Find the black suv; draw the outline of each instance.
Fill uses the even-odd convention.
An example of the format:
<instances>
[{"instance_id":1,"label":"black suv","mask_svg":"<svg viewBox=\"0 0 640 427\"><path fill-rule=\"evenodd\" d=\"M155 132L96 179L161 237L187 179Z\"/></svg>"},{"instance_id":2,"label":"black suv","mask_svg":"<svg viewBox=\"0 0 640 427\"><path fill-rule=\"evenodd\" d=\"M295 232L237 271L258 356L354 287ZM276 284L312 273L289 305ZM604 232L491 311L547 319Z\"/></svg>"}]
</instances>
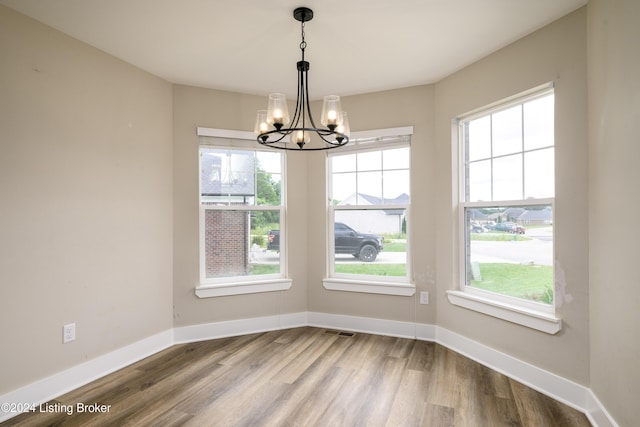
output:
<instances>
[{"instance_id":1,"label":"black suv","mask_svg":"<svg viewBox=\"0 0 640 427\"><path fill-rule=\"evenodd\" d=\"M359 259L365 262L370 262L375 261L379 252L383 249L383 238L377 235L360 233L343 223L338 222L334 224L335 250L335 254L350 254ZM279 251L279 230L269 230L267 249L270 250Z\"/></svg>"},{"instance_id":2,"label":"black suv","mask_svg":"<svg viewBox=\"0 0 640 427\"><path fill-rule=\"evenodd\" d=\"M383 238L377 235L360 233L343 223L337 223L334 224L335 246L335 254L351 254L355 257L366 262L371 262L375 260L378 254L383 248Z\"/></svg>"}]
</instances>

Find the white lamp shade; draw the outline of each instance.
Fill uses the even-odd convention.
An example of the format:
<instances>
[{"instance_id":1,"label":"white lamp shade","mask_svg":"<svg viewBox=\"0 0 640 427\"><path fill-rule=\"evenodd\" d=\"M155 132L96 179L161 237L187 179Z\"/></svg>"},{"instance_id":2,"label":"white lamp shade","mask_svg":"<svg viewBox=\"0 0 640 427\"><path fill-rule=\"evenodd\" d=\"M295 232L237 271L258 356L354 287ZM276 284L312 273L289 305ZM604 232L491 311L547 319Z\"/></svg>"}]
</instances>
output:
<instances>
[{"instance_id":1,"label":"white lamp shade","mask_svg":"<svg viewBox=\"0 0 640 427\"><path fill-rule=\"evenodd\" d=\"M284 94L279 93L269 94L269 98L267 114L267 118L266 120L268 124L278 127L277 125L284 126L289 124L290 120L286 98Z\"/></svg>"},{"instance_id":2,"label":"white lamp shade","mask_svg":"<svg viewBox=\"0 0 640 427\"><path fill-rule=\"evenodd\" d=\"M254 133L257 135L263 134L269 130L269 126L267 122L267 110L259 110L257 113L256 122L254 128Z\"/></svg>"},{"instance_id":3,"label":"white lamp shade","mask_svg":"<svg viewBox=\"0 0 640 427\"><path fill-rule=\"evenodd\" d=\"M321 118L321 124L333 130L343 121L342 110L341 104L339 96L329 95L324 97L322 113Z\"/></svg>"}]
</instances>

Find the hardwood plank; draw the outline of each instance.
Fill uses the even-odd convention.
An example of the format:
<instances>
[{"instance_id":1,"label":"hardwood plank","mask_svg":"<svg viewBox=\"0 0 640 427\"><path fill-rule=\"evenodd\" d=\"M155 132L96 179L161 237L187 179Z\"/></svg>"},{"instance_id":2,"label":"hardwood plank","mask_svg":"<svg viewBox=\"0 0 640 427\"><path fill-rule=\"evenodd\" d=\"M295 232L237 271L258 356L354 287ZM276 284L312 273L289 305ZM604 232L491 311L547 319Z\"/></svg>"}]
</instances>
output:
<instances>
[{"instance_id":1,"label":"hardwood plank","mask_svg":"<svg viewBox=\"0 0 640 427\"><path fill-rule=\"evenodd\" d=\"M423 424L423 419L426 408L424 395L420 393L416 393L416 390L424 390L428 384L426 382L428 374L417 370L406 369L403 373L399 386L395 394L393 403L390 410L390 414L386 423L387 426L411 426L432 425L434 424Z\"/></svg>"},{"instance_id":2,"label":"hardwood plank","mask_svg":"<svg viewBox=\"0 0 640 427\"><path fill-rule=\"evenodd\" d=\"M348 336L318 328L304 327L174 346L51 401L51 407L75 407L78 403L110 405L107 414L50 412L24 414L7 421L2 426L226 426L368 426L569 426L589 426L587 418L581 413L442 346L428 342L356 333Z\"/></svg>"},{"instance_id":3,"label":"hardwood plank","mask_svg":"<svg viewBox=\"0 0 640 427\"><path fill-rule=\"evenodd\" d=\"M590 424L584 415L578 411L552 399L514 380L510 380L511 385L514 393L514 399L517 405L519 414L524 425L568 426L590 426Z\"/></svg>"}]
</instances>

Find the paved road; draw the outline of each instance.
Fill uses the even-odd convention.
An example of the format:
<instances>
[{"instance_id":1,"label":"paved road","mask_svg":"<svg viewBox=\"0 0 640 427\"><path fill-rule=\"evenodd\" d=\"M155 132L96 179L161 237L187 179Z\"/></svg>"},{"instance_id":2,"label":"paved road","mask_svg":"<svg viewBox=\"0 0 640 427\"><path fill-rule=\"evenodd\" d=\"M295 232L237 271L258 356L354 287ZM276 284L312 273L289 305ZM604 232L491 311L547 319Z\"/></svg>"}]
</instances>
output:
<instances>
[{"instance_id":1,"label":"paved road","mask_svg":"<svg viewBox=\"0 0 640 427\"><path fill-rule=\"evenodd\" d=\"M507 241L503 242L495 241L471 241L471 258L472 262L515 263L531 263L539 265L553 265L553 256L552 239L532 238L532 240L522 241Z\"/></svg>"},{"instance_id":2,"label":"paved road","mask_svg":"<svg viewBox=\"0 0 640 427\"><path fill-rule=\"evenodd\" d=\"M553 230L551 226L546 227L527 228L526 235L531 240L517 241L471 241L471 260L477 262L512 263L520 263L542 265L553 265Z\"/></svg>"},{"instance_id":3,"label":"paved road","mask_svg":"<svg viewBox=\"0 0 640 427\"><path fill-rule=\"evenodd\" d=\"M518 241L471 241L472 261L476 262L510 263L533 263L539 265L553 265L552 230L543 228L527 231L527 236L532 240ZM279 256L277 252L263 250L258 248L252 251L253 262L263 264L274 264L279 262ZM394 264L406 262L406 252L387 252L383 250L376 259L375 264ZM348 254L344 255L338 254L335 259L337 264L346 264L361 263L362 261Z\"/></svg>"},{"instance_id":4,"label":"paved road","mask_svg":"<svg viewBox=\"0 0 640 427\"><path fill-rule=\"evenodd\" d=\"M252 257L252 262L262 264L275 264L279 262L279 253L272 251L267 251L260 249L258 250L253 250L251 255ZM372 264L397 264L406 262L406 252L386 252L383 250ZM335 260L337 264L346 264L361 263L362 261L348 254L337 254Z\"/></svg>"}]
</instances>

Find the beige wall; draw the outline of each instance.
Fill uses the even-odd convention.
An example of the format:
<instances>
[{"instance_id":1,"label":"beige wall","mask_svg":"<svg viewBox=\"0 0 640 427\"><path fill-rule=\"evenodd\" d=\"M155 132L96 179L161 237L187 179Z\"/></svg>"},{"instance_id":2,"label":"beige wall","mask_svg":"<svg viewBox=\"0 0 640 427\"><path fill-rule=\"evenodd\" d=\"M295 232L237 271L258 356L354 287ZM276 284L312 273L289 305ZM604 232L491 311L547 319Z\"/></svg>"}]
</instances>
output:
<instances>
[{"instance_id":1,"label":"beige wall","mask_svg":"<svg viewBox=\"0 0 640 427\"><path fill-rule=\"evenodd\" d=\"M289 291L199 299L195 294L195 287L199 284L198 221L199 210L198 199L198 138L195 131L198 126L234 130L253 131L256 110L266 108L266 97L254 96L176 85L174 89L174 305L175 327L238 319L268 316L305 311L307 294L306 266L307 242L306 202L307 158L302 154L294 153L288 157L286 173L288 180L288 230L290 237L289 273L294 283Z\"/></svg>"},{"instance_id":2,"label":"beige wall","mask_svg":"<svg viewBox=\"0 0 640 427\"><path fill-rule=\"evenodd\" d=\"M171 328L172 275L171 84L16 13L0 5L0 322L2 326L2 349L0 353L0 394L113 350ZM62 325L73 322L77 324L77 341L62 345Z\"/></svg>"},{"instance_id":3,"label":"beige wall","mask_svg":"<svg viewBox=\"0 0 640 427\"><path fill-rule=\"evenodd\" d=\"M590 258L589 262L591 315L590 329L591 345L591 388L621 426L637 425L640 418L640 334L640 272L638 266L640 234L637 218L640 207L640 167L640 139L638 129L640 121L640 29L637 22L640 15L640 3L635 0L611 1L591 0L588 7L589 99L589 118Z\"/></svg>"},{"instance_id":4,"label":"beige wall","mask_svg":"<svg viewBox=\"0 0 640 427\"><path fill-rule=\"evenodd\" d=\"M586 9L583 8L438 82L435 90L437 162L436 178L440 189L435 200L438 214L436 222L437 265L437 324L467 337L584 385L589 384L589 331L588 268L587 163L586 22ZM451 141L451 118L547 82L554 82L556 97L556 151L555 260L566 281L566 289L556 289L556 295L564 300L557 311L563 320L563 330L553 336L451 305L446 297L446 290L453 289L458 285L457 265L456 190L457 162Z\"/></svg>"}]
</instances>

